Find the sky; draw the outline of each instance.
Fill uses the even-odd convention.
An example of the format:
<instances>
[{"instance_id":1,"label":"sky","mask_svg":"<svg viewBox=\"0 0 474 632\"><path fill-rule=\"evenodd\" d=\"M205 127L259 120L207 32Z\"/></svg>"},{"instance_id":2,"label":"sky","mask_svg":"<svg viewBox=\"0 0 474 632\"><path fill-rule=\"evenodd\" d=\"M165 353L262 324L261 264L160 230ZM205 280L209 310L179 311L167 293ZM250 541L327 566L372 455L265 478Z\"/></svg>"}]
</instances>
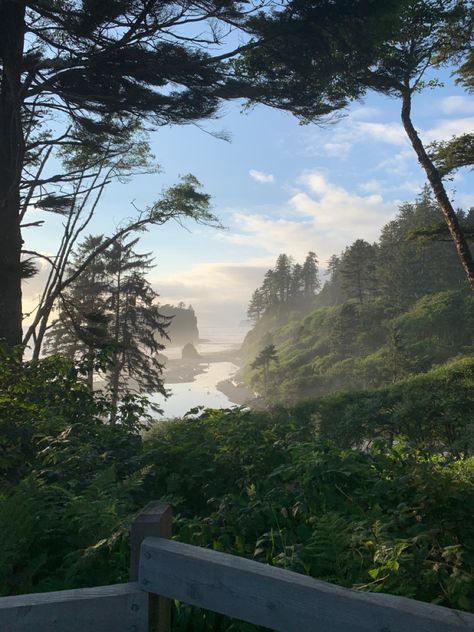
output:
<instances>
[{"instance_id":1,"label":"sky","mask_svg":"<svg viewBox=\"0 0 474 632\"><path fill-rule=\"evenodd\" d=\"M240 102L223 103L218 119L194 125L161 128L151 134L151 147L161 167L161 173L137 177L124 184L111 183L101 203L89 232L107 234L126 217L133 215L133 205L143 209L158 199L163 188L176 183L180 175L194 173L212 199L212 209L226 228L219 230L190 223L184 228L174 223L152 228L141 237L139 251L153 253L156 265L149 278L162 303L183 301L194 306L200 326L237 326L244 317L250 297L280 253L285 252L301 263L309 250L316 252L323 270L330 255L339 253L357 238L376 241L382 226L395 216L400 205L415 200L425 183L424 175L401 127L398 100L371 94L362 102L353 104L341 120L323 125L301 125L289 114L261 106L245 112ZM413 119L423 141L443 140L474 129L474 96L468 95L445 74L443 87L425 91L414 96ZM25 235L26 246L50 254L55 251L60 231L59 219L49 217L44 227L31 229ZM467 209L474 204L474 175L467 168L458 173L447 189L456 207ZM32 305L44 278L44 272L24 285L25 309ZM230 136L230 142L217 139L211 134L222 131Z\"/></svg>"}]
</instances>

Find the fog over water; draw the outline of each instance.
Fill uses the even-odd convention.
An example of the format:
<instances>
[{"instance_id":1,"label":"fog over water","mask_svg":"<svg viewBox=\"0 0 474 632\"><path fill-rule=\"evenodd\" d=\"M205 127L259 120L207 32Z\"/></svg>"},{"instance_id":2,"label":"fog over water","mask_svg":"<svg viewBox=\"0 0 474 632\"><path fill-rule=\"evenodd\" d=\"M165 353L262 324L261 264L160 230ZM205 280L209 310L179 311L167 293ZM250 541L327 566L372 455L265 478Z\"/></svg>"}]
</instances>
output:
<instances>
[{"instance_id":1,"label":"fog over water","mask_svg":"<svg viewBox=\"0 0 474 632\"><path fill-rule=\"evenodd\" d=\"M223 393L216 389L216 385L221 381L232 378L238 370L238 366L232 362L221 360L202 364L203 372L195 376L194 381L190 381L174 384L165 381L165 385L173 394L165 401L161 395L157 394L151 398L163 409L162 418L170 418L185 415L190 409L200 406L216 408L227 408L234 405ZM235 349L239 347L249 329L249 326L224 326L220 327L199 327L200 338L201 342L196 348L201 355ZM171 347L165 349L163 353L170 359L177 359L181 357L182 347Z\"/></svg>"}]
</instances>

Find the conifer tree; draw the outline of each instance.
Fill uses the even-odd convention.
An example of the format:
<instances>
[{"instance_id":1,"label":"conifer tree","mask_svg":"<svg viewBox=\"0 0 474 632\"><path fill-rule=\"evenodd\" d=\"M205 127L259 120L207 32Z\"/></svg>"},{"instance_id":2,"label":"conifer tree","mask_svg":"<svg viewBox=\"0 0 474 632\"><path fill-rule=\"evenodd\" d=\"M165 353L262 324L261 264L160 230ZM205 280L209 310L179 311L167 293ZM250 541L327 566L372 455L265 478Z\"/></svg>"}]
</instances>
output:
<instances>
[{"instance_id":1,"label":"conifer tree","mask_svg":"<svg viewBox=\"0 0 474 632\"><path fill-rule=\"evenodd\" d=\"M374 296L376 288L376 246L370 244L362 239L358 239L349 247L344 251L341 264L341 273L343 281L343 287L349 298L355 298L361 306L364 303L370 298Z\"/></svg>"},{"instance_id":2,"label":"conifer tree","mask_svg":"<svg viewBox=\"0 0 474 632\"><path fill-rule=\"evenodd\" d=\"M96 260L87 268L87 273L78 277L60 302L60 314L49 334L49 349L76 358L84 351L91 353L98 350L108 350L107 368L102 374L111 396L111 422L115 420L118 403L123 392L132 390L142 393L159 392L166 397L162 379L162 366L156 356L164 347L160 340L166 337L166 328L170 319L161 315L156 300L158 296L144 276L153 266L150 254L139 254L135 250L138 239L128 241L120 240L115 242ZM80 264L101 237L90 237L79 251L76 266Z\"/></svg>"},{"instance_id":3,"label":"conifer tree","mask_svg":"<svg viewBox=\"0 0 474 632\"><path fill-rule=\"evenodd\" d=\"M260 289L256 289L253 294L250 302L248 307L247 314L250 320L254 322L258 322L262 316L265 310L265 301L263 291Z\"/></svg>"},{"instance_id":4,"label":"conifer tree","mask_svg":"<svg viewBox=\"0 0 474 632\"><path fill-rule=\"evenodd\" d=\"M184 1L136 0L67 1L1 0L0 5L0 337L10 345L20 344L22 336L22 312L21 299L22 205L28 206L23 187L25 173L31 166L40 174L53 148L67 142L80 146L90 144L98 156L125 130L136 125L140 128L192 122L212 116L216 113L228 75L224 65L231 52L212 54L213 47L218 46L226 29L219 29L219 24L231 24L234 28L241 23L246 2L231 0ZM41 191L44 177L36 177L27 184ZM56 132L51 135L48 130L54 118Z\"/></svg>"},{"instance_id":5,"label":"conifer tree","mask_svg":"<svg viewBox=\"0 0 474 632\"><path fill-rule=\"evenodd\" d=\"M286 302L289 296L292 276L292 262L290 257L284 253L283 253L278 256L275 267L274 274L274 281L276 285L278 298L280 303Z\"/></svg>"},{"instance_id":6,"label":"conifer tree","mask_svg":"<svg viewBox=\"0 0 474 632\"><path fill-rule=\"evenodd\" d=\"M291 276L290 289L290 297L293 298L300 296L303 292L304 288L303 267L297 262L293 267Z\"/></svg>"},{"instance_id":7,"label":"conifer tree","mask_svg":"<svg viewBox=\"0 0 474 632\"><path fill-rule=\"evenodd\" d=\"M306 297L312 297L320 288L321 284L319 276L318 260L316 255L314 252L310 251L307 256L303 265L302 271L304 286L304 293Z\"/></svg>"}]
</instances>

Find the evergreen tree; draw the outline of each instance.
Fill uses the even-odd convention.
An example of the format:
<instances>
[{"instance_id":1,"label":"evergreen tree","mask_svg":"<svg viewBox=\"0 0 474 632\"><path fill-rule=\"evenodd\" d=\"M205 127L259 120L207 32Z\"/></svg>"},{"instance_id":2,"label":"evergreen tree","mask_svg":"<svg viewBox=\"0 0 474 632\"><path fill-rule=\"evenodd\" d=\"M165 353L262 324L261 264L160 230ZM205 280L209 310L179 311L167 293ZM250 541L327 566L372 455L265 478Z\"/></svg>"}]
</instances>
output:
<instances>
[{"instance_id":1,"label":"evergreen tree","mask_svg":"<svg viewBox=\"0 0 474 632\"><path fill-rule=\"evenodd\" d=\"M114 422L119 400L123 393L130 390L142 393L159 392L165 396L166 392L162 380L162 366L157 359L157 355L164 347L159 340L166 336L166 328L170 319L161 315L156 301L157 295L145 277L153 264L149 254L138 254L135 250L138 238L127 242L118 240L87 268L87 274L79 276L60 304L60 316L49 333L49 348L75 358L84 350L90 353L103 349L108 350L108 367L103 376L110 391L112 404L111 421ZM90 237L78 252L76 264L80 264L100 237Z\"/></svg>"},{"instance_id":2,"label":"evergreen tree","mask_svg":"<svg viewBox=\"0 0 474 632\"><path fill-rule=\"evenodd\" d=\"M81 146L85 138L95 146L98 154L124 130L135 125L142 129L147 125L183 124L212 116L216 113L228 75L224 61L233 53L212 57L212 48L219 45L225 29L219 29L218 23L236 26L242 21L241 4L233 0L208 0L201 2L149 0L140 3L135 0L67 1L1 0L0 5L0 337L10 345L20 344L22 337L21 277L22 211L23 178L30 168L42 169L53 147L68 142ZM28 182L40 196L44 181L43 177ZM48 134L51 120L55 120L56 133ZM209 28L212 33L212 43L204 33Z\"/></svg>"},{"instance_id":3,"label":"evergreen tree","mask_svg":"<svg viewBox=\"0 0 474 632\"><path fill-rule=\"evenodd\" d=\"M264 387L265 393L268 393L269 387L270 367L272 363L278 364L278 355L274 344L268 344L262 349L252 364L252 368L256 369L261 368L263 371L263 377Z\"/></svg>"},{"instance_id":4,"label":"evergreen tree","mask_svg":"<svg viewBox=\"0 0 474 632\"><path fill-rule=\"evenodd\" d=\"M270 268L265 274L263 283L261 289L266 309L275 307L278 303L279 299L278 293L278 289L275 272Z\"/></svg>"},{"instance_id":5,"label":"evergreen tree","mask_svg":"<svg viewBox=\"0 0 474 632\"><path fill-rule=\"evenodd\" d=\"M362 239L358 239L348 248L344 252L342 257L341 268L342 282L344 290L349 298L355 298L358 302L361 305L375 295L376 283L376 246L370 244Z\"/></svg>"},{"instance_id":6,"label":"evergreen tree","mask_svg":"<svg viewBox=\"0 0 474 632\"><path fill-rule=\"evenodd\" d=\"M290 257L283 253L278 256L275 267L274 274L274 282L276 287L278 299L280 303L286 302L289 296L292 277L292 262Z\"/></svg>"},{"instance_id":7,"label":"evergreen tree","mask_svg":"<svg viewBox=\"0 0 474 632\"><path fill-rule=\"evenodd\" d=\"M105 299L107 288L106 262L103 253L94 258L81 275L77 278L76 282L61 294L58 303L58 318L53 322L52 327L47 339L47 352L59 354L70 358L77 362L80 358L89 357L90 361L88 367L88 383L91 391L93 387L93 357L98 349L105 348L109 343L108 332L108 318L106 311ZM96 249L103 240L102 236L88 236L79 247L74 256L76 265L80 265L88 255ZM69 272L74 273L74 262Z\"/></svg>"},{"instance_id":8,"label":"evergreen tree","mask_svg":"<svg viewBox=\"0 0 474 632\"><path fill-rule=\"evenodd\" d=\"M291 276L290 289L289 293L291 298L296 298L302 295L304 291L304 283L303 268L300 263L296 263L293 267Z\"/></svg>"},{"instance_id":9,"label":"evergreen tree","mask_svg":"<svg viewBox=\"0 0 474 632\"><path fill-rule=\"evenodd\" d=\"M321 284L319 276L318 260L316 255L314 252L310 251L307 256L303 265L302 271L304 287L304 293L306 297L312 297L320 288Z\"/></svg>"},{"instance_id":10,"label":"evergreen tree","mask_svg":"<svg viewBox=\"0 0 474 632\"><path fill-rule=\"evenodd\" d=\"M248 307L247 314L248 318L254 322L258 322L262 316L265 310L265 303L264 294L261 289L256 289L253 294L250 303Z\"/></svg>"}]
</instances>

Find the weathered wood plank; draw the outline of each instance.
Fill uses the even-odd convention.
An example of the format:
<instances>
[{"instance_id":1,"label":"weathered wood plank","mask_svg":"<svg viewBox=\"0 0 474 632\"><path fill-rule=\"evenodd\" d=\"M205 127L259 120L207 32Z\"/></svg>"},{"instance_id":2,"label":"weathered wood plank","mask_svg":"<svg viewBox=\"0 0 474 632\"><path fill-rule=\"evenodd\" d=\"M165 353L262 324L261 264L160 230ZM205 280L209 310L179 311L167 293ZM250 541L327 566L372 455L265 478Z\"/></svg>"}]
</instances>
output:
<instances>
[{"instance_id":1,"label":"weathered wood plank","mask_svg":"<svg viewBox=\"0 0 474 632\"><path fill-rule=\"evenodd\" d=\"M145 590L276 630L287 632L459 632L474 629L474 615L391 595L361 592L342 588L295 573L242 558L163 539L148 538L143 542L138 584Z\"/></svg>"},{"instance_id":2,"label":"weathered wood plank","mask_svg":"<svg viewBox=\"0 0 474 632\"><path fill-rule=\"evenodd\" d=\"M0 632L148 632L148 594L140 590L137 583L127 583L108 586L23 595L0 598Z\"/></svg>"},{"instance_id":3,"label":"weathered wood plank","mask_svg":"<svg viewBox=\"0 0 474 632\"><path fill-rule=\"evenodd\" d=\"M154 537L171 538L172 530L172 508L167 504L160 501L152 501L139 513L131 525L130 538L131 553L130 558L130 581L136 581L138 577L141 544L146 537ZM150 632L171 632L171 604L169 600L155 595L150 595L149 602L149 626Z\"/></svg>"}]
</instances>

